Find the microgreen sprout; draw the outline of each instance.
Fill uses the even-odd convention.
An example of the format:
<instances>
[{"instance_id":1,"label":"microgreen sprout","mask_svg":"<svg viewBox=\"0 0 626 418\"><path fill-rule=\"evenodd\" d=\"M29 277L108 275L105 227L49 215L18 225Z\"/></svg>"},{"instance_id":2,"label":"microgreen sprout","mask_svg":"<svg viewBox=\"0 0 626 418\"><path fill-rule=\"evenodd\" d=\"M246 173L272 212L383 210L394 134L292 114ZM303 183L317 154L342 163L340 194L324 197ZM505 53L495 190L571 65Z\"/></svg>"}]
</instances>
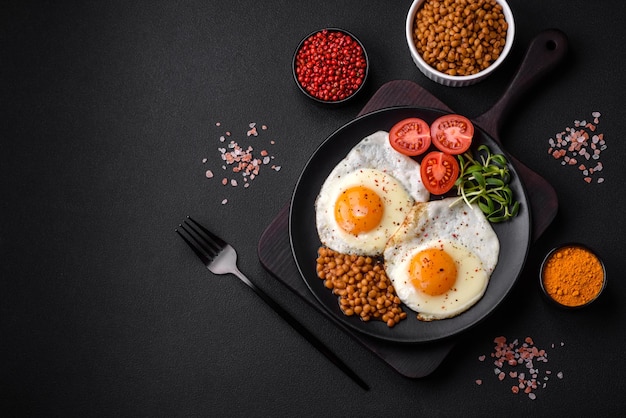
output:
<instances>
[{"instance_id":1,"label":"microgreen sprout","mask_svg":"<svg viewBox=\"0 0 626 418\"><path fill-rule=\"evenodd\" d=\"M501 154L493 154L485 144L478 146L478 154L476 158L469 151L458 157L460 172L459 177L455 183L457 193L460 197L451 204L453 205L463 200L469 205L476 203L486 216L489 221L495 223L507 220L517 215L520 204L515 200L509 184L511 180L511 175L506 157Z\"/></svg>"}]
</instances>

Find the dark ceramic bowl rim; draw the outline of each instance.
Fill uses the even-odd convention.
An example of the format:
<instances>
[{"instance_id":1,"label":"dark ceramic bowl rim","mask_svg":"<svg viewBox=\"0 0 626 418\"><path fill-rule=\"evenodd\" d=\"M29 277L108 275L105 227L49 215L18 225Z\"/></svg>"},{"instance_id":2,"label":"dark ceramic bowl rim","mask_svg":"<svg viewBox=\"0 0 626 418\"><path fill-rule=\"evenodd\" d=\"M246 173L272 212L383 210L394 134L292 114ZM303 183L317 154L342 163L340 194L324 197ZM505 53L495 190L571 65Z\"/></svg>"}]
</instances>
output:
<instances>
[{"instance_id":1,"label":"dark ceramic bowl rim","mask_svg":"<svg viewBox=\"0 0 626 418\"><path fill-rule=\"evenodd\" d=\"M574 310L583 308L588 306L598 299L605 289L607 284L607 275L605 263L596 251L587 245L577 242L571 242L567 243L561 244L553 248L547 253L542 262L539 273L539 283L542 293L546 299L556 306L569 310ZM601 288L595 296L584 304L574 306L564 305L556 300L549 294L545 288L543 278L545 265L552 255L557 251L564 248L568 248L569 247L576 247L584 249L594 255L598 260L602 268L603 276L603 282Z\"/></svg>"},{"instance_id":2,"label":"dark ceramic bowl rim","mask_svg":"<svg viewBox=\"0 0 626 418\"><path fill-rule=\"evenodd\" d=\"M366 50L359 38L349 31L344 29L333 27L326 27L328 28L319 29L309 33L299 43L293 54L292 61L292 75L297 86L302 93L309 98L319 103L333 105L342 104L352 99L362 91L368 77L370 64ZM349 96L341 100L331 101L323 100L313 96L301 85L297 78L296 69L296 58L305 41L310 37L322 31L335 32L340 32L351 37L355 41L359 44L364 56L366 64L365 72L361 86Z\"/></svg>"}]
</instances>

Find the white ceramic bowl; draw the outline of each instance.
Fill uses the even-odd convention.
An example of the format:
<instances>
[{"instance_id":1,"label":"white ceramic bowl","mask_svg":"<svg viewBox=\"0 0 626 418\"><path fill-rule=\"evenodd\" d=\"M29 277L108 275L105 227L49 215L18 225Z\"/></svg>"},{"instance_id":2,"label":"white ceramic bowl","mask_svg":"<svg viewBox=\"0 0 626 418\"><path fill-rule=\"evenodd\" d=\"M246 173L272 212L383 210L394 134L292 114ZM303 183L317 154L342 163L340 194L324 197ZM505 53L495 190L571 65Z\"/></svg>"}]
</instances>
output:
<instances>
[{"instance_id":1,"label":"white ceramic bowl","mask_svg":"<svg viewBox=\"0 0 626 418\"><path fill-rule=\"evenodd\" d=\"M502 6L504 16L508 25L506 39L504 48L499 57L490 66L475 74L463 76L452 76L439 71L427 64L418 51L413 40L413 27L416 14L418 10L426 0L414 0L407 15L405 32L408 46L413 60L421 72L430 79L442 85L454 87L466 86L474 84L484 79L496 70L507 57L510 51L514 40L515 30L515 26L512 12L506 1L502 0L495 1Z\"/></svg>"}]
</instances>

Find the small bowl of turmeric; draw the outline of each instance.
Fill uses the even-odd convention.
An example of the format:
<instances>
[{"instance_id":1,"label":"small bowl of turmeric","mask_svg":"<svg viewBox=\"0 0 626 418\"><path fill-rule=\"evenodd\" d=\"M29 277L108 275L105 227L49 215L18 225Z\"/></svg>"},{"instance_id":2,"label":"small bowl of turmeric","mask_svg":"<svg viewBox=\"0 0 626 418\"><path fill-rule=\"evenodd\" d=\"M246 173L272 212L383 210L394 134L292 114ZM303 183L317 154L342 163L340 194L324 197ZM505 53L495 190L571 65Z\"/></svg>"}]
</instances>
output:
<instances>
[{"instance_id":1,"label":"small bowl of turmeric","mask_svg":"<svg viewBox=\"0 0 626 418\"><path fill-rule=\"evenodd\" d=\"M561 307L572 309L581 308L587 306L597 299L606 287L607 279L605 265L597 253L586 246L578 243L572 243L560 246L550 251L546 256L541 266L540 273L540 286L545 296L551 301Z\"/></svg>"}]
</instances>

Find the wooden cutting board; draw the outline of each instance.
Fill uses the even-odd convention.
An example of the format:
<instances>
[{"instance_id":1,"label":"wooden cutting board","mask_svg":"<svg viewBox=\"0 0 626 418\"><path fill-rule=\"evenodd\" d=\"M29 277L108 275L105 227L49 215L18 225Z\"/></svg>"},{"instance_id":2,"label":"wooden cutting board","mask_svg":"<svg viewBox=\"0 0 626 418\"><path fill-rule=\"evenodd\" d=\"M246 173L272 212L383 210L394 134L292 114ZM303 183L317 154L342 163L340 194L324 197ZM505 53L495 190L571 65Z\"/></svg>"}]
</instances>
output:
<instances>
[{"instance_id":1,"label":"wooden cutting board","mask_svg":"<svg viewBox=\"0 0 626 418\"><path fill-rule=\"evenodd\" d=\"M338 321L319 304L302 279L292 256L289 238L289 203L287 203L263 233L258 245L258 256L265 269L331 321L405 377L417 378L429 375L440 365L455 344L455 338L424 344L402 344L377 339L349 329ZM557 30L549 30L541 33L533 40L513 80L499 101L489 110L473 121L502 145L499 136L499 130L506 115L528 89L563 59L567 50L567 39L563 33ZM545 231L556 215L558 203L555 191L548 182L510 155L512 162L525 186L531 207L533 235L535 240ZM453 111L433 95L412 81L398 80L386 83L376 92L360 112L359 116L384 108L399 106L417 106L449 111Z\"/></svg>"}]
</instances>

